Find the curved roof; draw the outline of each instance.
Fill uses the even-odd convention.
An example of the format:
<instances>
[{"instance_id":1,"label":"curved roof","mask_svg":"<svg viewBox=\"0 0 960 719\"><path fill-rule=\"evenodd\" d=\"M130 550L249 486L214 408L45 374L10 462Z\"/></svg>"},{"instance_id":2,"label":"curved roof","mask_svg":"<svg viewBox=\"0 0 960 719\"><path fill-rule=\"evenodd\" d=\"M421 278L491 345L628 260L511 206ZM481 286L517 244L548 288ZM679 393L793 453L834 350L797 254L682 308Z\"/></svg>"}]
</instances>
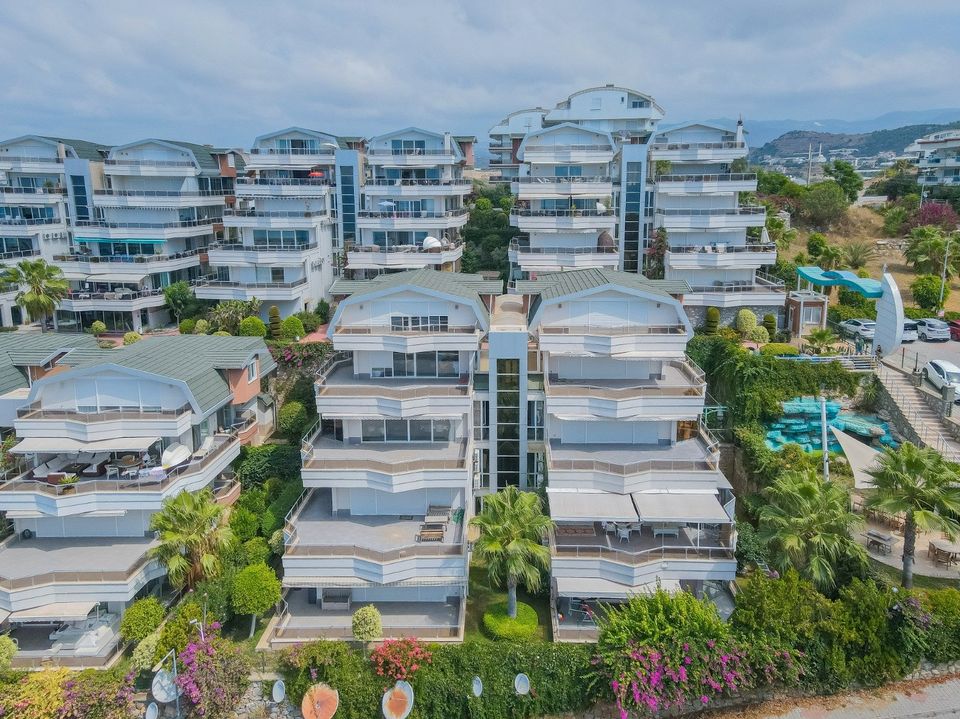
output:
<instances>
[{"instance_id":1,"label":"curved roof","mask_svg":"<svg viewBox=\"0 0 960 719\"><path fill-rule=\"evenodd\" d=\"M599 90L609 90L626 92L630 94L634 94L647 100L662 113L664 112L663 108L655 101L653 97L646 93L629 88L610 84L607 85L588 87L575 92L569 95L567 99L557 103L556 108L561 108L564 103L568 103L574 97L583 94Z\"/></svg>"},{"instance_id":2,"label":"curved roof","mask_svg":"<svg viewBox=\"0 0 960 719\"><path fill-rule=\"evenodd\" d=\"M817 266L799 266L797 272L799 277L815 285L824 286L841 286L855 291L868 298L875 299L881 297L883 293L881 282L870 278L862 278L850 270L824 270Z\"/></svg>"},{"instance_id":3,"label":"curved roof","mask_svg":"<svg viewBox=\"0 0 960 719\"><path fill-rule=\"evenodd\" d=\"M324 132L296 126L292 126L281 130L271 132L258 136L254 140L254 146L258 145L261 141L293 132L301 133L315 137L319 139L332 139L339 147L344 148L344 145L340 141L339 137L331 133Z\"/></svg>"}]
</instances>

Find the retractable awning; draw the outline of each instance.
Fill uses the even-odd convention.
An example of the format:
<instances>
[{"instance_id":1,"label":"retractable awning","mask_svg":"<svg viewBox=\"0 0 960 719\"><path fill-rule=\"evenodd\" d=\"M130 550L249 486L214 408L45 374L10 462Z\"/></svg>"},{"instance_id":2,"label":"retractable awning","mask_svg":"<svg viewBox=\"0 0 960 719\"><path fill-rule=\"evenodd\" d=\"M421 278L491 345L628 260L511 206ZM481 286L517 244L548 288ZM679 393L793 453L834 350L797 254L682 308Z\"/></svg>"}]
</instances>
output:
<instances>
[{"instance_id":1,"label":"retractable awning","mask_svg":"<svg viewBox=\"0 0 960 719\"><path fill-rule=\"evenodd\" d=\"M76 272L68 272L64 271L62 274L63 278L69 281L82 281L86 280L88 276L86 273Z\"/></svg>"},{"instance_id":2,"label":"retractable awning","mask_svg":"<svg viewBox=\"0 0 960 719\"><path fill-rule=\"evenodd\" d=\"M555 579L558 596L563 597L585 599L624 599L630 596L641 594L651 594L656 591L657 583L647 583L635 586L625 585L609 580L590 578L559 577ZM680 584L678 580L660 580L659 585L662 590L671 593L680 592Z\"/></svg>"},{"instance_id":3,"label":"retractable awning","mask_svg":"<svg viewBox=\"0 0 960 719\"><path fill-rule=\"evenodd\" d=\"M638 516L630 496L606 492L567 491L547 489L551 516L554 521L610 521L637 522Z\"/></svg>"},{"instance_id":4,"label":"retractable awning","mask_svg":"<svg viewBox=\"0 0 960 719\"><path fill-rule=\"evenodd\" d=\"M12 612L9 618L11 622L77 621L85 619L96 606L98 602L88 601L81 602L64 602L52 603L29 609Z\"/></svg>"},{"instance_id":5,"label":"retractable awning","mask_svg":"<svg viewBox=\"0 0 960 719\"><path fill-rule=\"evenodd\" d=\"M19 454L52 453L81 452L109 452L132 451L145 451L160 439L157 437L122 437L103 440L84 442L67 438L25 438L12 448L11 452Z\"/></svg>"},{"instance_id":6,"label":"retractable awning","mask_svg":"<svg viewBox=\"0 0 960 719\"><path fill-rule=\"evenodd\" d=\"M147 273L114 273L92 274L86 275L84 279L89 282L110 282L133 283L139 284L147 275Z\"/></svg>"},{"instance_id":7,"label":"retractable awning","mask_svg":"<svg viewBox=\"0 0 960 719\"><path fill-rule=\"evenodd\" d=\"M661 493L633 493L632 497L641 521L650 522L726 524L732 521L714 493Z\"/></svg>"}]
</instances>

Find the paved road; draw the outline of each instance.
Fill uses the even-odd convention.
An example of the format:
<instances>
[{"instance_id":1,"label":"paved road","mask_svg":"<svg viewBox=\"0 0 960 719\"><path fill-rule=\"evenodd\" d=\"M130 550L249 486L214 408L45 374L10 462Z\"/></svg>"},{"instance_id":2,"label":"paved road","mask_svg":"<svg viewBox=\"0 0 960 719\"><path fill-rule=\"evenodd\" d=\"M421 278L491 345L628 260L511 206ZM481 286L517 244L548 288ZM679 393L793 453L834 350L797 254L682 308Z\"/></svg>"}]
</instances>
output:
<instances>
[{"instance_id":1,"label":"paved road","mask_svg":"<svg viewBox=\"0 0 960 719\"><path fill-rule=\"evenodd\" d=\"M760 715L770 719L857 719L943 719L960 717L960 677L940 684L931 684L924 687L887 694L870 695L865 693L846 697L824 699L824 703L807 703L803 706L784 713L773 713Z\"/></svg>"}]
</instances>

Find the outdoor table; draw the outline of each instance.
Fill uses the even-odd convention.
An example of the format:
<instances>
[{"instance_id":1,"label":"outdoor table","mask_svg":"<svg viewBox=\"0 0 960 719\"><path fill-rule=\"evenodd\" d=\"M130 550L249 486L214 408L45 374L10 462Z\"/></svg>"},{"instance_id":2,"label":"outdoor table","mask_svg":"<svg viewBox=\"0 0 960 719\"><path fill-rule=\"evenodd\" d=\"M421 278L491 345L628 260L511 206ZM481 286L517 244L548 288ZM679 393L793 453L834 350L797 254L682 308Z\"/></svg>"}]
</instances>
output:
<instances>
[{"instance_id":1,"label":"outdoor table","mask_svg":"<svg viewBox=\"0 0 960 719\"><path fill-rule=\"evenodd\" d=\"M930 541L930 545L939 553L946 555L947 561L948 564L955 563L960 555L960 545L956 544L944 539L935 539Z\"/></svg>"},{"instance_id":2,"label":"outdoor table","mask_svg":"<svg viewBox=\"0 0 960 719\"><path fill-rule=\"evenodd\" d=\"M868 530L865 534L868 541L868 548L874 548L883 553L888 554L892 552L893 536L889 534L885 534L875 530Z\"/></svg>"}]
</instances>

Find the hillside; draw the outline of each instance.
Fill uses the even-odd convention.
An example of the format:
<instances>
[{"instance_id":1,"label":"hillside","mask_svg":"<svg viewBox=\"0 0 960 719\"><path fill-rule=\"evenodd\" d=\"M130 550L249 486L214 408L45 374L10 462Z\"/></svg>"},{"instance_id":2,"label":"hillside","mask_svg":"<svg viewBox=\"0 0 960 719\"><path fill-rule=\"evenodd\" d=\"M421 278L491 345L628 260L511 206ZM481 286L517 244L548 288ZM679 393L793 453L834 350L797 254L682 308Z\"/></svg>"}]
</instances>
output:
<instances>
[{"instance_id":1,"label":"hillside","mask_svg":"<svg viewBox=\"0 0 960 719\"><path fill-rule=\"evenodd\" d=\"M921 124L864 133L833 133L804 130L797 130L785 133L776 139L751 152L751 160L757 160L762 157L781 157L806 153L811 144L815 151L821 144L824 153L831 149L846 148L856 148L861 156L869 156L886 151L901 153L905 147L918 137L941 130L960 127L960 121L947 124Z\"/></svg>"}]
</instances>

